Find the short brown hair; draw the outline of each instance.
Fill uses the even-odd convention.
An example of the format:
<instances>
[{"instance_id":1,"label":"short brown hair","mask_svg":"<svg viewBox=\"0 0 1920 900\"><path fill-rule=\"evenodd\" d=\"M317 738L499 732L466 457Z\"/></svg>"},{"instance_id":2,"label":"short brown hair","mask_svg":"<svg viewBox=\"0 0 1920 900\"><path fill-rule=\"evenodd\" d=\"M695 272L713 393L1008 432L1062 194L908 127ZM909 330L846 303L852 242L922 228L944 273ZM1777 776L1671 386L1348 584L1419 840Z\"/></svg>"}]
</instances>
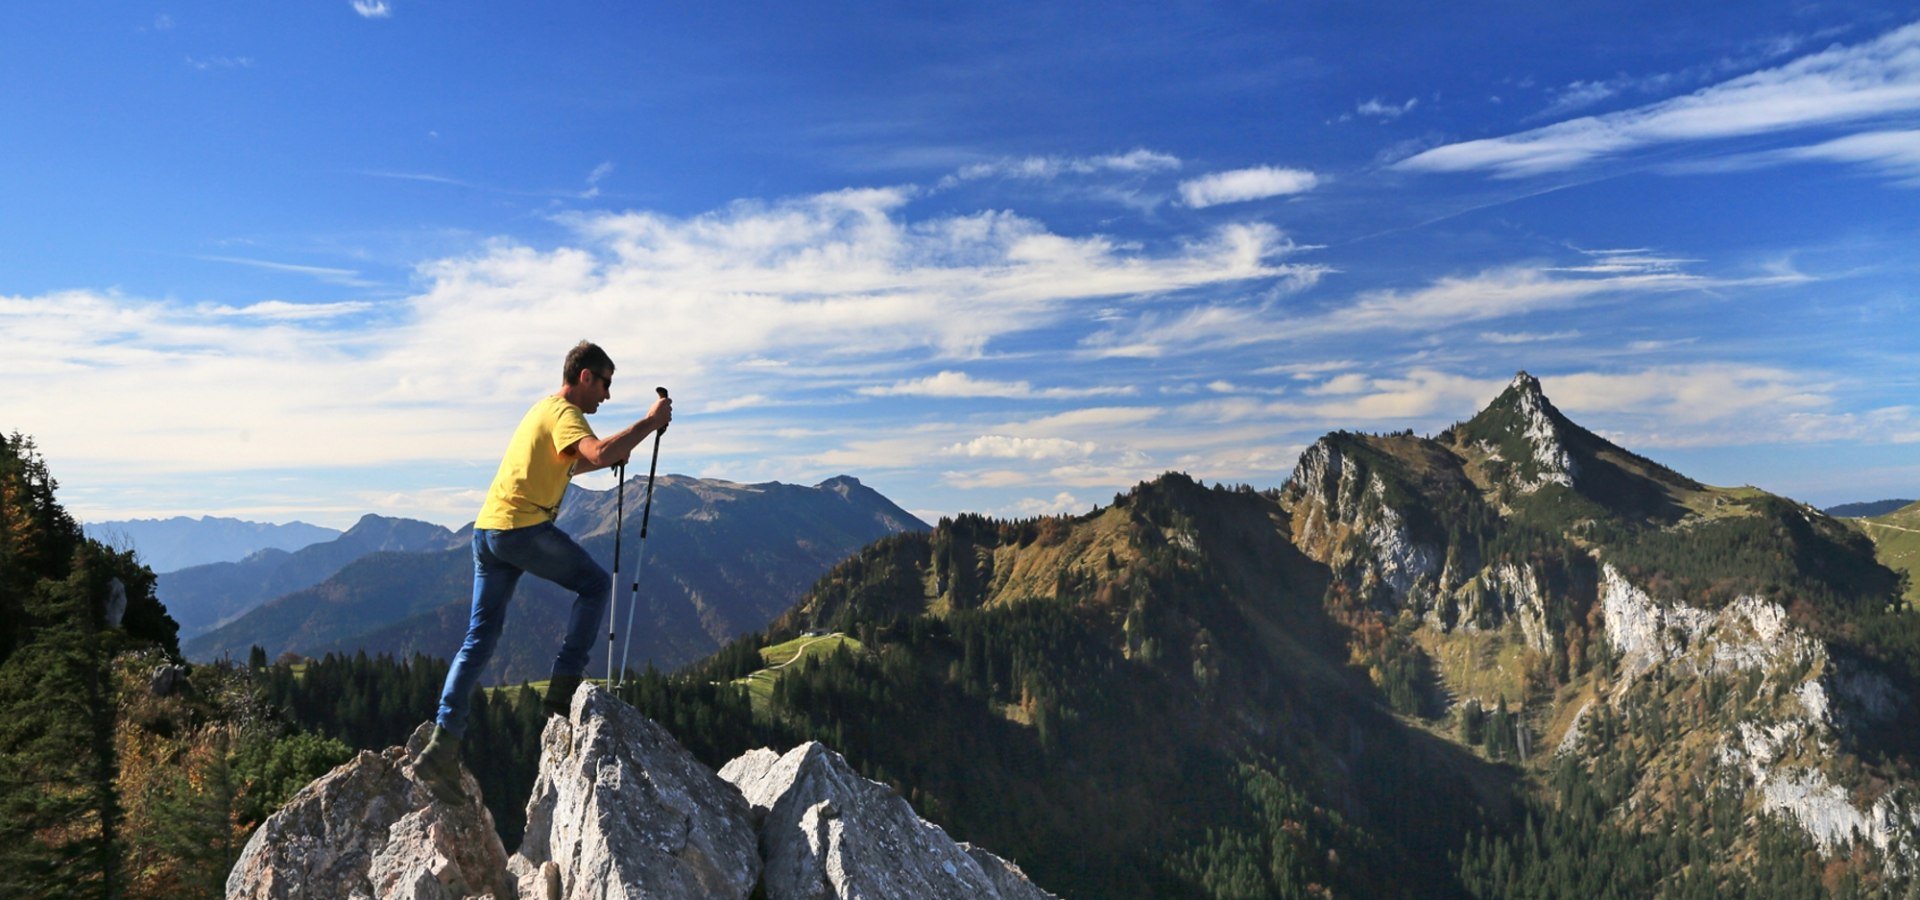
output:
<instances>
[{"instance_id":1,"label":"short brown hair","mask_svg":"<svg viewBox=\"0 0 1920 900\"><path fill-rule=\"evenodd\" d=\"M564 383L570 385L576 382L581 371L590 370L599 375L611 376L615 368L614 364L604 350L597 345L583 339L569 351L565 359L563 370Z\"/></svg>"}]
</instances>

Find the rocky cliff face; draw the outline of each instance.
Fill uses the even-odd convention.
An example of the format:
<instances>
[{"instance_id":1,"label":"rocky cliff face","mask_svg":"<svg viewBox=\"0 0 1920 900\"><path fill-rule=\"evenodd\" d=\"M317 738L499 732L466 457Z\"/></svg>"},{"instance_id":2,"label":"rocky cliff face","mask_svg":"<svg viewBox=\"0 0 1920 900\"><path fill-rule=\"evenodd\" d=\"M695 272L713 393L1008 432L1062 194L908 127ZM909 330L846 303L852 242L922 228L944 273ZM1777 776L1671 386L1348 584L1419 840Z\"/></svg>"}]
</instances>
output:
<instances>
[{"instance_id":1,"label":"rocky cliff face","mask_svg":"<svg viewBox=\"0 0 1920 900\"><path fill-rule=\"evenodd\" d=\"M430 729L424 725L406 746L361 755L310 785L257 830L228 879L228 898L540 898L746 898L759 889L768 899L895 896L1046 898L1013 864L978 848L954 842L886 787L858 776L837 753L814 743L781 755L767 749L752 751L716 773L700 764L656 724L592 684L577 692L570 716L551 718L543 735L539 779L529 805L526 839L510 859L502 847L470 776L463 775L467 803L439 803L411 769Z\"/></svg>"},{"instance_id":2,"label":"rocky cliff face","mask_svg":"<svg viewBox=\"0 0 1920 900\"><path fill-rule=\"evenodd\" d=\"M1859 838L1909 859L1920 846L1920 812L1905 791L1888 791L1864 800L1834 781L1827 769L1844 752L1839 744L1847 726L1887 719L1905 699L1882 675L1844 665L1833 657L1827 644L1793 623L1781 604L1750 594L1717 611L1655 599L1610 565L1604 567L1602 599L1606 613L1606 637L1621 657L1620 676L1606 702L1618 708L1649 702L1649 682L1687 682L1717 688L1721 699L1704 758L1717 765L1719 781L1757 798L1760 808L1793 821L1826 850L1838 850ZM1577 734L1568 734L1562 752L1577 748ZM1688 748L1679 745L1662 752L1684 758Z\"/></svg>"}]
</instances>

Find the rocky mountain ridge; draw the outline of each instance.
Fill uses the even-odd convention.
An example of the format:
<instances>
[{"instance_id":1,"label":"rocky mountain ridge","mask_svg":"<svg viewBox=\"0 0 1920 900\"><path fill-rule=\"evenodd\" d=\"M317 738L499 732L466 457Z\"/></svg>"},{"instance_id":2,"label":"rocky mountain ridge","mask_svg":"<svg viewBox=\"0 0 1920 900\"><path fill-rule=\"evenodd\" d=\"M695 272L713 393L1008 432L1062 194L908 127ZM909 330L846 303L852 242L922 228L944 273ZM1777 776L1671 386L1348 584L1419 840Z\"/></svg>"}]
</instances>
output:
<instances>
[{"instance_id":1,"label":"rocky mountain ridge","mask_svg":"<svg viewBox=\"0 0 1920 900\"><path fill-rule=\"evenodd\" d=\"M524 897L799 898L831 896L1043 899L1052 896L1027 880L1017 866L983 849L954 842L885 786L860 778L835 751L809 742L783 755L762 747L715 771L705 768L659 726L591 683L578 692L568 716L551 718L541 739L540 779L528 807L528 833L511 857L500 844L471 777L463 774L466 803L437 801L411 768L429 732L423 725L406 746L362 754L307 787L256 831L227 880L228 898L314 898L376 896L386 898Z\"/></svg>"},{"instance_id":2,"label":"rocky mountain ridge","mask_svg":"<svg viewBox=\"0 0 1920 900\"><path fill-rule=\"evenodd\" d=\"M1431 442L1409 436L1329 436L1306 453L1280 500L1294 516L1296 541L1386 619L1411 616L1410 642L1431 659L1461 659L1490 634L1511 633L1526 650L1518 658L1536 683L1506 679L1504 694L1471 696L1477 672L1441 661L1438 680L1454 698L1491 706L1521 700L1522 714L1560 753L1581 756L1590 767L1616 749L1581 728L1598 709L1622 719L1711 708L1714 715L1691 726L1668 723L1683 739L1637 741L1635 817L1652 821L1676 811L1666 778L1684 772L1708 789L1734 792L1744 807L1792 821L1829 854L1864 839L1900 867L1920 858L1920 791L1903 771L1917 748L1909 741L1891 756L1861 752L1874 731L1912 717L1911 670L1885 664L1886 653L1851 622L1893 602L1892 581L1845 527L1804 506L1752 491L1710 488L1623 451L1563 418L1546 400L1537 381L1522 372L1489 409ZM1746 546L1776 547L1795 564L1786 577L1764 584L1725 565L1684 561L1711 576L1673 578L1689 542L1702 541L1701 558L1720 553L1720 533Z\"/></svg>"}]
</instances>

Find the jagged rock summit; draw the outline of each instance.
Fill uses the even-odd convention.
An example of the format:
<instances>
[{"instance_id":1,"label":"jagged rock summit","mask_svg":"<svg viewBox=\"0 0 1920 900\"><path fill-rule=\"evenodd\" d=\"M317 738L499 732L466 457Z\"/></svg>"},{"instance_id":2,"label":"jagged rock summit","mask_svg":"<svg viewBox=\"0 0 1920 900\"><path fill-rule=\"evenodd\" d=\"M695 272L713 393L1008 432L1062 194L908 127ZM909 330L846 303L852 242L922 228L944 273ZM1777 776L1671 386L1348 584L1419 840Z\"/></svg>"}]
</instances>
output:
<instances>
[{"instance_id":1,"label":"jagged rock summit","mask_svg":"<svg viewBox=\"0 0 1920 900\"><path fill-rule=\"evenodd\" d=\"M781 755L767 748L751 751L723 768L724 777L701 764L659 725L590 683L578 689L568 716L548 720L522 847L508 858L470 775L462 774L467 803L439 803L411 768L431 729L423 725L406 746L361 755L312 783L257 830L228 879L228 898L537 898L745 898L759 892L769 900L825 897L1048 898L1017 866L980 848L954 841L887 787L858 776L840 755L814 742Z\"/></svg>"},{"instance_id":2,"label":"jagged rock summit","mask_svg":"<svg viewBox=\"0 0 1920 900\"><path fill-rule=\"evenodd\" d=\"M985 850L952 840L940 827L918 817L906 801L884 785L859 776L839 754L814 741L781 755L766 749L750 751L722 767L719 776L737 785L761 820L761 850L766 862L765 882L767 897L1035 898L1052 897L1029 882L1017 867Z\"/></svg>"},{"instance_id":3,"label":"jagged rock summit","mask_svg":"<svg viewBox=\"0 0 1920 900\"><path fill-rule=\"evenodd\" d=\"M540 897L549 878L541 871L547 863L555 865L563 897L671 897L744 898L751 893L762 869L748 807L738 792L695 759L661 727L594 684L576 691L569 718L552 717L543 733L539 774L528 804L526 834L510 865L519 879L522 896Z\"/></svg>"},{"instance_id":4,"label":"jagged rock summit","mask_svg":"<svg viewBox=\"0 0 1920 900\"><path fill-rule=\"evenodd\" d=\"M432 726L422 725L405 745L377 753L366 751L305 787L255 831L228 877L227 898L397 898L419 900L466 897L512 898L515 890L507 869L507 856L472 775L462 772L462 788L469 801L458 805L435 802L426 783L414 774L411 764L425 744Z\"/></svg>"}]
</instances>

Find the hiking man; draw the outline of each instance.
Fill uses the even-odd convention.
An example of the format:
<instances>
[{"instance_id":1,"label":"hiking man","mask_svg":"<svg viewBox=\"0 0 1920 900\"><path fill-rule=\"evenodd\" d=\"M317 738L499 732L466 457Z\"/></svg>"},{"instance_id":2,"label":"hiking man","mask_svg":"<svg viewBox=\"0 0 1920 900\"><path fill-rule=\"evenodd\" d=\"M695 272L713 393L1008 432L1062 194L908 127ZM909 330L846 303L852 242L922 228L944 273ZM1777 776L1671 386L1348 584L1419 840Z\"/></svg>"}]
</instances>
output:
<instances>
[{"instance_id":1,"label":"hiking man","mask_svg":"<svg viewBox=\"0 0 1920 900\"><path fill-rule=\"evenodd\" d=\"M583 340L565 356L562 389L537 401L518 424L474 525L472 548L475 570L469 628L445 681L431 739L422 752L417 768L442 800L456 801L460 795L458 749L466 728L471 694L498 642L510 598L521 575L528 572L576 592L563 644L554 662L544 705L552 714L567 715L573 693L582 680L596 626L609 598L611 576L553 522L571 476L624 464L635 447L671 422L671 400L661 396L641 420L604 440L597 437L584 418L610 398L615 365L601 347Z\"/></svg>"}]
</instances>

